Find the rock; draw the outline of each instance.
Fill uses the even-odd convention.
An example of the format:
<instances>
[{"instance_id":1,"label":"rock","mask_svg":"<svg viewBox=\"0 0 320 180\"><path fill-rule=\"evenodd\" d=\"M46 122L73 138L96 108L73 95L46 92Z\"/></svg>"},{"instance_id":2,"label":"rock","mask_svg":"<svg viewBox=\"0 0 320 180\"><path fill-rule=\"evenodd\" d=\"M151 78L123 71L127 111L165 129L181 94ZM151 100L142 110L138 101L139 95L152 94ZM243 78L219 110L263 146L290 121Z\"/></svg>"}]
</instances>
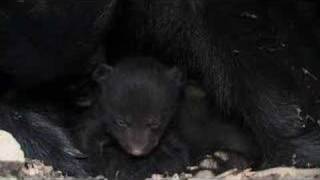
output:
<instances>
[{"instance_id":1,"label":"rock","mask_svg":"<svg viewBox=\"0 0 320 180\"><path fill-rule=\"evenodd\" d=\"M1 180L1 178L5 178L4 179L11 177L17 177L24 164L23 163L15 162L0 162L0 179Z\"/></svg>"},{"instance_id":2,"label":"rock","mask_svg":"<svg viewBox=\"0 0 320 180\"><path fill-rule=\"evenodd\" d=\"M5 162L19 162L23 163L25 162L25 158L24 153L21 149L21 146L11 134L5 131L1 130L0 131L0 161Z\"/></svg>"},{"instance_id":3,"label":"rock","mask_svg":"<svg viewBox=\"0 0 320 180\"><path fill-rule=\"evenodd\" d=\"M53 176L54 172L52 167L50 166L46 166L41 162L37 160L32 160L29 162L25 163L25 164L21 171L22 171L23 175L29 177L35 176L42 177L49 177ZM62 173L58 171L57 172L54 177L62 177ZM56 174L58 173L59 175Z\"/></svg>"},{"instance_id":4,"label":"rock","mask_svg":"<svg viewBox=\"0 0 320 180\"><path fill-rule=\"evenodd\" d=\"M226 152L220 151L218 151L214 153L214 156L219 158L224 161L228 161L229 160L229 156Z\"/></svg>"},{"instance_id":5,"label":"rock","mask_svg":"<svg viewBox=\"0 0 320 180\"><path fill-rule=\"evenodd\" d=\"M212 171L208 170L201 170L203 171L199 171L195 176L195 178L208 179L216 177L215 176L215 175Z\"/></svg>"},{"instance_id":6,"label":"rock","mask_svg":"<svg viewBox=\"0 0 320 180\"><path fill-rule=\"evenodd\" d=\"M218 168L218 163L212 158L208 158L203 160L199 163L199 167L202 169L213 170Z\"/></svg>"},{"instance_id":7,"label":"rock","mask_svg":"<svg viewBox=\"0 0 320 180\"><path fill-rule=\"evenodd\" d=\"M163 175L159 174L153 174L151 178L153 180L162 180L164 178Z\"/></svg>"}]
</instances>

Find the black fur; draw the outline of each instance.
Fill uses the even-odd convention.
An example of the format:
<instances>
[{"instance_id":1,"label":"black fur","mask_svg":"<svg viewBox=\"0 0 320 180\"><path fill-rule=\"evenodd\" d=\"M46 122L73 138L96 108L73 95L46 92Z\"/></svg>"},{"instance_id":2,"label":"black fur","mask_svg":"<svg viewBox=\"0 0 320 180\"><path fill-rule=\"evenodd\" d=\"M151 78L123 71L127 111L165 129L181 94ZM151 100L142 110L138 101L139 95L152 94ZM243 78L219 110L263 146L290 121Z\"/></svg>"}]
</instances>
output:
<instances>
[{"instance_id":1,"label":"black fur","mask_svg":"<svg viewBox=\"0 0 320 180\"><path fill-rule=\"evenodd\" d=\"M55 170L61 170L64 174L72 176L87 176L80 159L84 157L84 155L74 147L69 137L63 129L53 124L52 119L57 116L51 113L38 113L32 108L21 106L13 106L2 103L0 106L0 129L10 132L17 140L21 146L27 158L42 160L46 165L53 166ZM37 110L39 108L33 107Z\"/></svg>"},{"instance_id":2,"label":"black fur","mask_svg":"<svg viewBox=\"0 0 320 180\"><path fill-rule=\"evenodd\" d=\"M153 152L146 156L142 157L135 157L126 153L116 144L111 144L105 145L102 149L97 146L91 146L92 150L89 154L87 170L94 176L97 175L102 174L112 180L114 179L123 180L129 179L136 180L144 179L150 176L155 173L167 173L171 174L181 172L188 166L190 162L189 151L188 146L185 145L177 135L169 131L162 138L160 144L155 148ZM97 151L98 150L103 150L101 151Z\"/></svg>"},{"instance_id":3,"label":"black fur","mask_svg":"<svg viewBox=\"0 0 320 180\"><path fill-rule=\"evenodd\" d=\"M259 155L260 150L253 137L249 137L252 133L249 129L241 124L241 116L227 116L220 112L218 108L213 105L205 92L196 84L191 83L186 88L184 97L181 104L181 108L179 110L177 120L177 131L181 136L182 140L190 147L193 157L205 156L205 152L209 154L215 151L220 150L228 151L240 154L241 155L252 163L257 163L259 159Z\"/></svg>"}]
</instances>

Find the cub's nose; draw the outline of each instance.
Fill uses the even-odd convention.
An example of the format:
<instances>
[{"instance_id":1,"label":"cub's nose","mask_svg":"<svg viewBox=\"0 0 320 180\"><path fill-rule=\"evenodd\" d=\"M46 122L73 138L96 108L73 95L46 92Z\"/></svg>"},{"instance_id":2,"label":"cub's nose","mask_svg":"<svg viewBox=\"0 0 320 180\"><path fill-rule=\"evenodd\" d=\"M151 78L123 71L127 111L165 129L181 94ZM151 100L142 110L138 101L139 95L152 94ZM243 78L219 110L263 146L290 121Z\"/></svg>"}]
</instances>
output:
<instances>
[{"instance_id":1,"label":"cub's nose","mask_svg":"<svg viewBox=\"0 0 320 180\"><path fill-rule=\"evenodd\" d=\"M131 154L135 156L141 156L145 155L145 152L141 149L135 148L131 150L130 153Z\"/></svg>"}]
</instances>

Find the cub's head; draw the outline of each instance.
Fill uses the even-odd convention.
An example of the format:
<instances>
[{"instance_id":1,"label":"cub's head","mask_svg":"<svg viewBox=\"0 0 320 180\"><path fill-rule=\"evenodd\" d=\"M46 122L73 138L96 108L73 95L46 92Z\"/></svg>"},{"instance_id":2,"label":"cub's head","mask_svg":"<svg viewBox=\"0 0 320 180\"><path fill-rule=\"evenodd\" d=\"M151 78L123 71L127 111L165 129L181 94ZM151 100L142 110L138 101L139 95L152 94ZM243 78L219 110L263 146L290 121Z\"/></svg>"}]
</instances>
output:
<instances>
[{"instance_id":1,"label":"cub's head","mask_svg":"<svg viewBox=\"0 0 320 180\"><path fill-rule=\"evenodd\" d=\"M169 68L159 63L151 58L132 58L122 61L114 67L103 65L98 67L94 74L94 78L99 84L101 92L98 102L100 108L99 113L99 120L103 129L117 140L118 144L128 153L135 156L141 156L146 155L152 151L158 144L179 103L179 99L181 91L181 73L176 67Z\"/></svg>"}]
</instances>

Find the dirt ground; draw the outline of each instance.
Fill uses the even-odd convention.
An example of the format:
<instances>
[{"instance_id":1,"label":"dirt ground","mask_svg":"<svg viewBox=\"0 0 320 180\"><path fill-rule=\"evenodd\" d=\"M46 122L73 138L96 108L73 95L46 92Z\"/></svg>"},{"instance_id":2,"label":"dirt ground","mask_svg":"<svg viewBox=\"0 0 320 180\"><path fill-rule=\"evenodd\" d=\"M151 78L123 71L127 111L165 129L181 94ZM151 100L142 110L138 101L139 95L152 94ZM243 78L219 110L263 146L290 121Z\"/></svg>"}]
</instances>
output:
<instances>
[{"instance_id":1,"label":"dirt ground","mask_svg":"<svg viewBox=\"0 0 320 180\"><path fill-rule=\"evenodd\" d=\"M249 168L243 171L239 171L235 169L227 171L221 174L215 175L209 170L199 170L195 175L188 173L176 174L170 177L166 177L163 175L156 174L146 180L316 180L320 179L320 169L300 169L285 167L280 167L278 168L274 168L261 171L251 171ZM81 178L67 177L62 175L62 173L58 171L54 171L52 167L43 165L40 161L34 160L29 160L25 163L0 163L0 179L8 179L12 180L17 179L55 179L68 180L77 179L98 180L102 180L107 179L102 176L95 177Z\"/></svg>"},{"instance_id":2,"label":"dirt ground","mask_svg":"<svg viewBox=\"0 0 320 180\"><path fill-rule=\"evenodd\" d=\"M59 171L55 171L51 166L47 166L42 163L41 161L35 160L28 160L24 163L6 162L0 162L0 179L8 179L12 180L17 179L35 179L39 180L44 179L56 179L67 180L78 179L80 178L77 178L65 176ZM100 180L107 179L102 176L97 176L99 177L92 177L82 178L80 179L94 180Z\"/></svg>"}]
</instances>

